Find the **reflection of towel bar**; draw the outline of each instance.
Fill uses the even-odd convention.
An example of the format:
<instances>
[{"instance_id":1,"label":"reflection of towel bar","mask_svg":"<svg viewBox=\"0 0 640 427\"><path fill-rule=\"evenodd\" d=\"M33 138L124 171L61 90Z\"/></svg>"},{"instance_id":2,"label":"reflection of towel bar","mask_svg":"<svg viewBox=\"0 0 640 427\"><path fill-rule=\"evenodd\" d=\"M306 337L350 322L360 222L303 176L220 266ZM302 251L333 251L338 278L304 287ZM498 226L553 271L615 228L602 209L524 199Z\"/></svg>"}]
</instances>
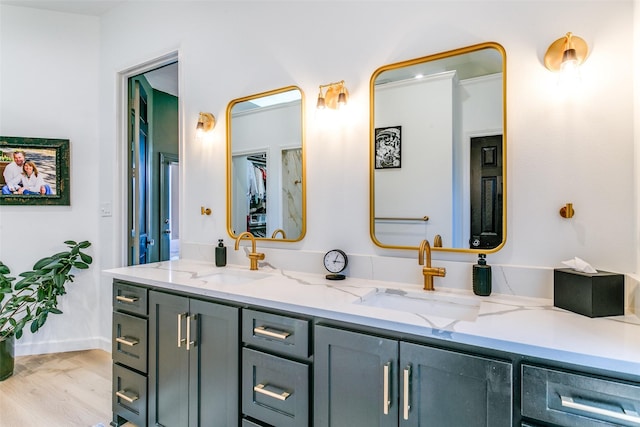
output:
<instances>
[{"instance_id":1,"label":"reflection of towel bar","mask_svg":"<svg viewBox=\"0 0 640 427\"><path fill-rule=\"evenodd\" d=\"M425 221L425 222L429 220L429 216L424 216L422 217L417 218L407 217L376 217L375 220L390 220L409 221Z\"/></svg>"}]
</instances>

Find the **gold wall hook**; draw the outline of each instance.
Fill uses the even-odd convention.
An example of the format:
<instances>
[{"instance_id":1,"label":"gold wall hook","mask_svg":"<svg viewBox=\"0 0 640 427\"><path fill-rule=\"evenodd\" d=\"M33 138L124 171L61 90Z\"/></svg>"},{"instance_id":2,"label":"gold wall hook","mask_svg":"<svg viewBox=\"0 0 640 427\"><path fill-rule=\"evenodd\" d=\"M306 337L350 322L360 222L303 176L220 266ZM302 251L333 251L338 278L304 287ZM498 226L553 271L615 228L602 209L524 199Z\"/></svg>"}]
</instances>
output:
<instances>
[{"instance_id":1,"label":"gold wall hook","mask_svg":"<svg viewBox=\"0 0 640 427\"><path fill-rule=\"evenodd\" d=\"M571 218L574 216L575 212L573 208L573 204L572 203L568 203L560 209L559 213L561 217L566 218Z\"/></svg>"},{"instance_id":2,"label":"gold wall hook","mask_svg":"<svg viewBox=\"0 0 640 427\"><path fill-rule=\"evenodd\" d=\"M212 211L210 208L206 208L203 206L201 206L201 215L211 215Z\"/></svg>"}]
</instances>

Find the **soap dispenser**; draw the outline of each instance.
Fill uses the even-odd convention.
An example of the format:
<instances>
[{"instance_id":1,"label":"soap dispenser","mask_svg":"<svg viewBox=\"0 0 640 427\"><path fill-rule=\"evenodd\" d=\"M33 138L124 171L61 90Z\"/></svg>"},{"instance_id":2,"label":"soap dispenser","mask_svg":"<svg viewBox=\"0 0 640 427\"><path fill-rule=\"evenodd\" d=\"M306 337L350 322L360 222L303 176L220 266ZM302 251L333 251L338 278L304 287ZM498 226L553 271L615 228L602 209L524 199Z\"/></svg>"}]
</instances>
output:
<instances>
[{"instance_id":1,"label":"soap dispenser","mask_svg":"<svg viewBox=\"0 0 640 427\"><path fill-rule=\"evenodd\" d=\"M226 248L223 243L223 239L219 239L218 241L218 245L215 249L215 263L217 267L221 267L226 266L227 261L227 257Z\"/></svg>"},{"instance_id":2,"label":"soap dispenser","mask_svg":"<svg viewBox=\"0 0 640 427\"><path fill-rule=\"evenodd\" d=\"M483 296L489 296L491 293L492 287L491 266L486 264L485 254L479 254L478 261L473 267L472 282L473 280L473 291L476 295Z\"/></svg>"}]
</instances>

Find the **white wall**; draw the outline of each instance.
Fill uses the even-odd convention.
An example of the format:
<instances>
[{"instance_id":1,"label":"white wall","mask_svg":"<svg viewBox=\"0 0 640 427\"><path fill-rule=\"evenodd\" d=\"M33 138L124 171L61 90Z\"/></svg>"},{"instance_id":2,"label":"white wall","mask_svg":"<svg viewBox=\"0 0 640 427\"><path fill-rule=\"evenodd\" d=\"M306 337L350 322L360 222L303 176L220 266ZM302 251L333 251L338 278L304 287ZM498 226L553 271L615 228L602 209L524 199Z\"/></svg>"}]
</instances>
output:
<instances>
[{"instance_id":1,"label":"white wall","mask_svg":"<svg viewBox=\"0 0 640 427\"><path fill-rule=\"evenodd\" d=\"M231 99L294 84L306 92L307 174L307 235L301 243L262 243L271 262L295 262L299 268L320 269L322 252L339 246L352 255L351 275L398 278L410 273L418 285L420 278L413 251L393 251L376 248L369 237L368 157L369 153L369 77L379 66L486 41L502 43L507 53L507 168L508 224L507 245L487 261L515 278L505 286L512 288L521 283L549 292L549 269L570 257L581 256L605 271L634 272L638 263L637 190L634 179L634 100L633 36L639 20L631 0L570 2L507 1L343 2L339 5L327 2L134 2L118 7L100 20L100 46L96 50L96 20L2 6L2 134L38 133L42 136L70 137L74 148L72 207L67 209L2 207L2 260L14 261L4 242L18 242L21 233L4 221L44 220L50 230L43 251L66 237L93 238L99 260L94 267L106 268L121 265L119 236L123 233L118 139L118 72L177 49L180 58L182 165L181 237L185 255L211 259L216 238L227 238L225 211L225 107ZM568 98L558 90L555 76L544 68L541 60L549 44L569 30L586 39L592 52L582 71L582 91ZM41 85L21 77L29 74L31 58L17 60L6 47L31 47L32 33L41 35L40 43L57 41L49 50L65 52L70 58L53 58L54 84ZM348 116L335 123L320 122L314 106L318 85L344 79L351 94ZM436 253L434 265L447 265L448 273L439 286L470 287L471 255ZM202 143L195 143L195 125L198 111L211 111L220 119L210 139ZM108 278L101 278L102 317L96 323L105 337L109 337L110 292ZM96 56L99 51L99 109L80 101L96 97ZM567 202L573 202L577 215L570 221L560 217L557 210ZM98 202L113 202L115 217L99 218ZM29 124L35 104L48 125L34 128ZM100 160L98 179L94 168L77 159ZM53 34L66 34L81 32L82 36L59 40ZM200 216L199 206L212 206L212 216ZM7 87L15 85L22 90L6 97ZM55 329L55 338L68 336L65 328ZM9 80L9 61L18 68ZM30 247L27 242L18 244L23 254ZM99 225L98 238L91 232ZM97 184L100 194L91 191Z\"/></svg>"},{"instance_id":2,"label":"white wall","mask_svg":"<svg viewBox=\"0 0 640 427\"><path fill-rule=\"evenodd\" d=\"M59 300L64 315L50 316L47 324L35 336L27 332L17 345L16 354L48 352L52 349L69 350L108 345L108 339L98 325L97 318L105 315L99 296L101 246L98 237L99 210L98 206L99 160L97 155L99 119L98 115L99 19L92 17L84 17L1 5L0 10L0 135L10 136L70 139L71 206L0 206L0 259L16 274L31 268L38 259L66 249L65 240L90 240L94 245L88 250L95 260L89 271L77 272L75 281L67 286L68 294Z\"/></svg>"}]
</instances>

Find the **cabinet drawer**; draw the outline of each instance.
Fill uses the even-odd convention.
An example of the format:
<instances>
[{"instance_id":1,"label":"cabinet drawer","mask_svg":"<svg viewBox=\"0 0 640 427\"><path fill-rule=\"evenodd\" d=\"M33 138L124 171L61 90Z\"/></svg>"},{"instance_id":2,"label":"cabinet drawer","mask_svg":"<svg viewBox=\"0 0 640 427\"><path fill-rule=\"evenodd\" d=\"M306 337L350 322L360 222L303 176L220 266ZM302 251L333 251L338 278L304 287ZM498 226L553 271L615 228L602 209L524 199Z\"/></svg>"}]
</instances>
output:
<instances>
[{"instance_id":1,"label":"cabinet drawer","mask_svg":"<svg viewBox=\"0 0 640 427\"><path fill-rule=\"evenodd\" d=\"M136 317L125 313L113 312L112 356L113 361L117 362L142 372L147 372L147 319Z\"/></svg>"},{"instance_id":2,"label":"cabinet drawer","mask_svg":"<svg viewBox=\"0 0 640 427\"><path fill-rule=\"evenodd\" d=\"M531 418L545 422L553 423L569 427L602 426L640 426L640 386L617 382L527 365L522 365L522 415Z\"/></svg>"},{"instance_id":3,"label":"cabinet drawer","mask_svg":"<svg viewBox=\"0 0 640 427\"><path fill-rule=\"evenodd\" d=\"M308 365L249 349L243 348L242 357L243 361L242 370L242 408L244 414L269 424L281 427L309 426L309 369Z\"/></svg>"},{"instance_id":4,"label":"cabinet drawer","mask_svg":"<svg viewBox=\"0 0 640 427\"><path fill-rule=\"evenodd\" d=\"M120 282L115 281L113 288L113 311L124 311L145 316L147 315L147 289L140 287Z\"/></svg>"},{"instance_id":5,"label":"cabinet drawer","mask_svg":"<svg viewBox=\"0 0 640 427\"><path fill-rule=\"evenodd\" d=\"M114 364L113 367L113 386L112 407L114 418L120 417L129 421L138 426L143 426L147 425L147 381L146 377L124 367Z\"/></svg>"},{"instance_id":6,"label":"cabinet drawer","mask_svg":"<svg viewBox=\"0 0 640 427\"><path fill-rule=\"evenodd\" d=\"M309 321L247 309L244 309L243 314L242 336L245 344L291 356L306 358L310 357L309 336Z\"/></svg>"},{"instance_id":7,"label":"cabinet drawer","mask_svg":"<svg viewBox=\"0 0 640 427\"><path fill-rule=\"evenodd\" d=\"M242 419L241 427L262 427L266 425L255 423L257 422L253 422L247 419Z\"/></svg>"}]
</instances>

